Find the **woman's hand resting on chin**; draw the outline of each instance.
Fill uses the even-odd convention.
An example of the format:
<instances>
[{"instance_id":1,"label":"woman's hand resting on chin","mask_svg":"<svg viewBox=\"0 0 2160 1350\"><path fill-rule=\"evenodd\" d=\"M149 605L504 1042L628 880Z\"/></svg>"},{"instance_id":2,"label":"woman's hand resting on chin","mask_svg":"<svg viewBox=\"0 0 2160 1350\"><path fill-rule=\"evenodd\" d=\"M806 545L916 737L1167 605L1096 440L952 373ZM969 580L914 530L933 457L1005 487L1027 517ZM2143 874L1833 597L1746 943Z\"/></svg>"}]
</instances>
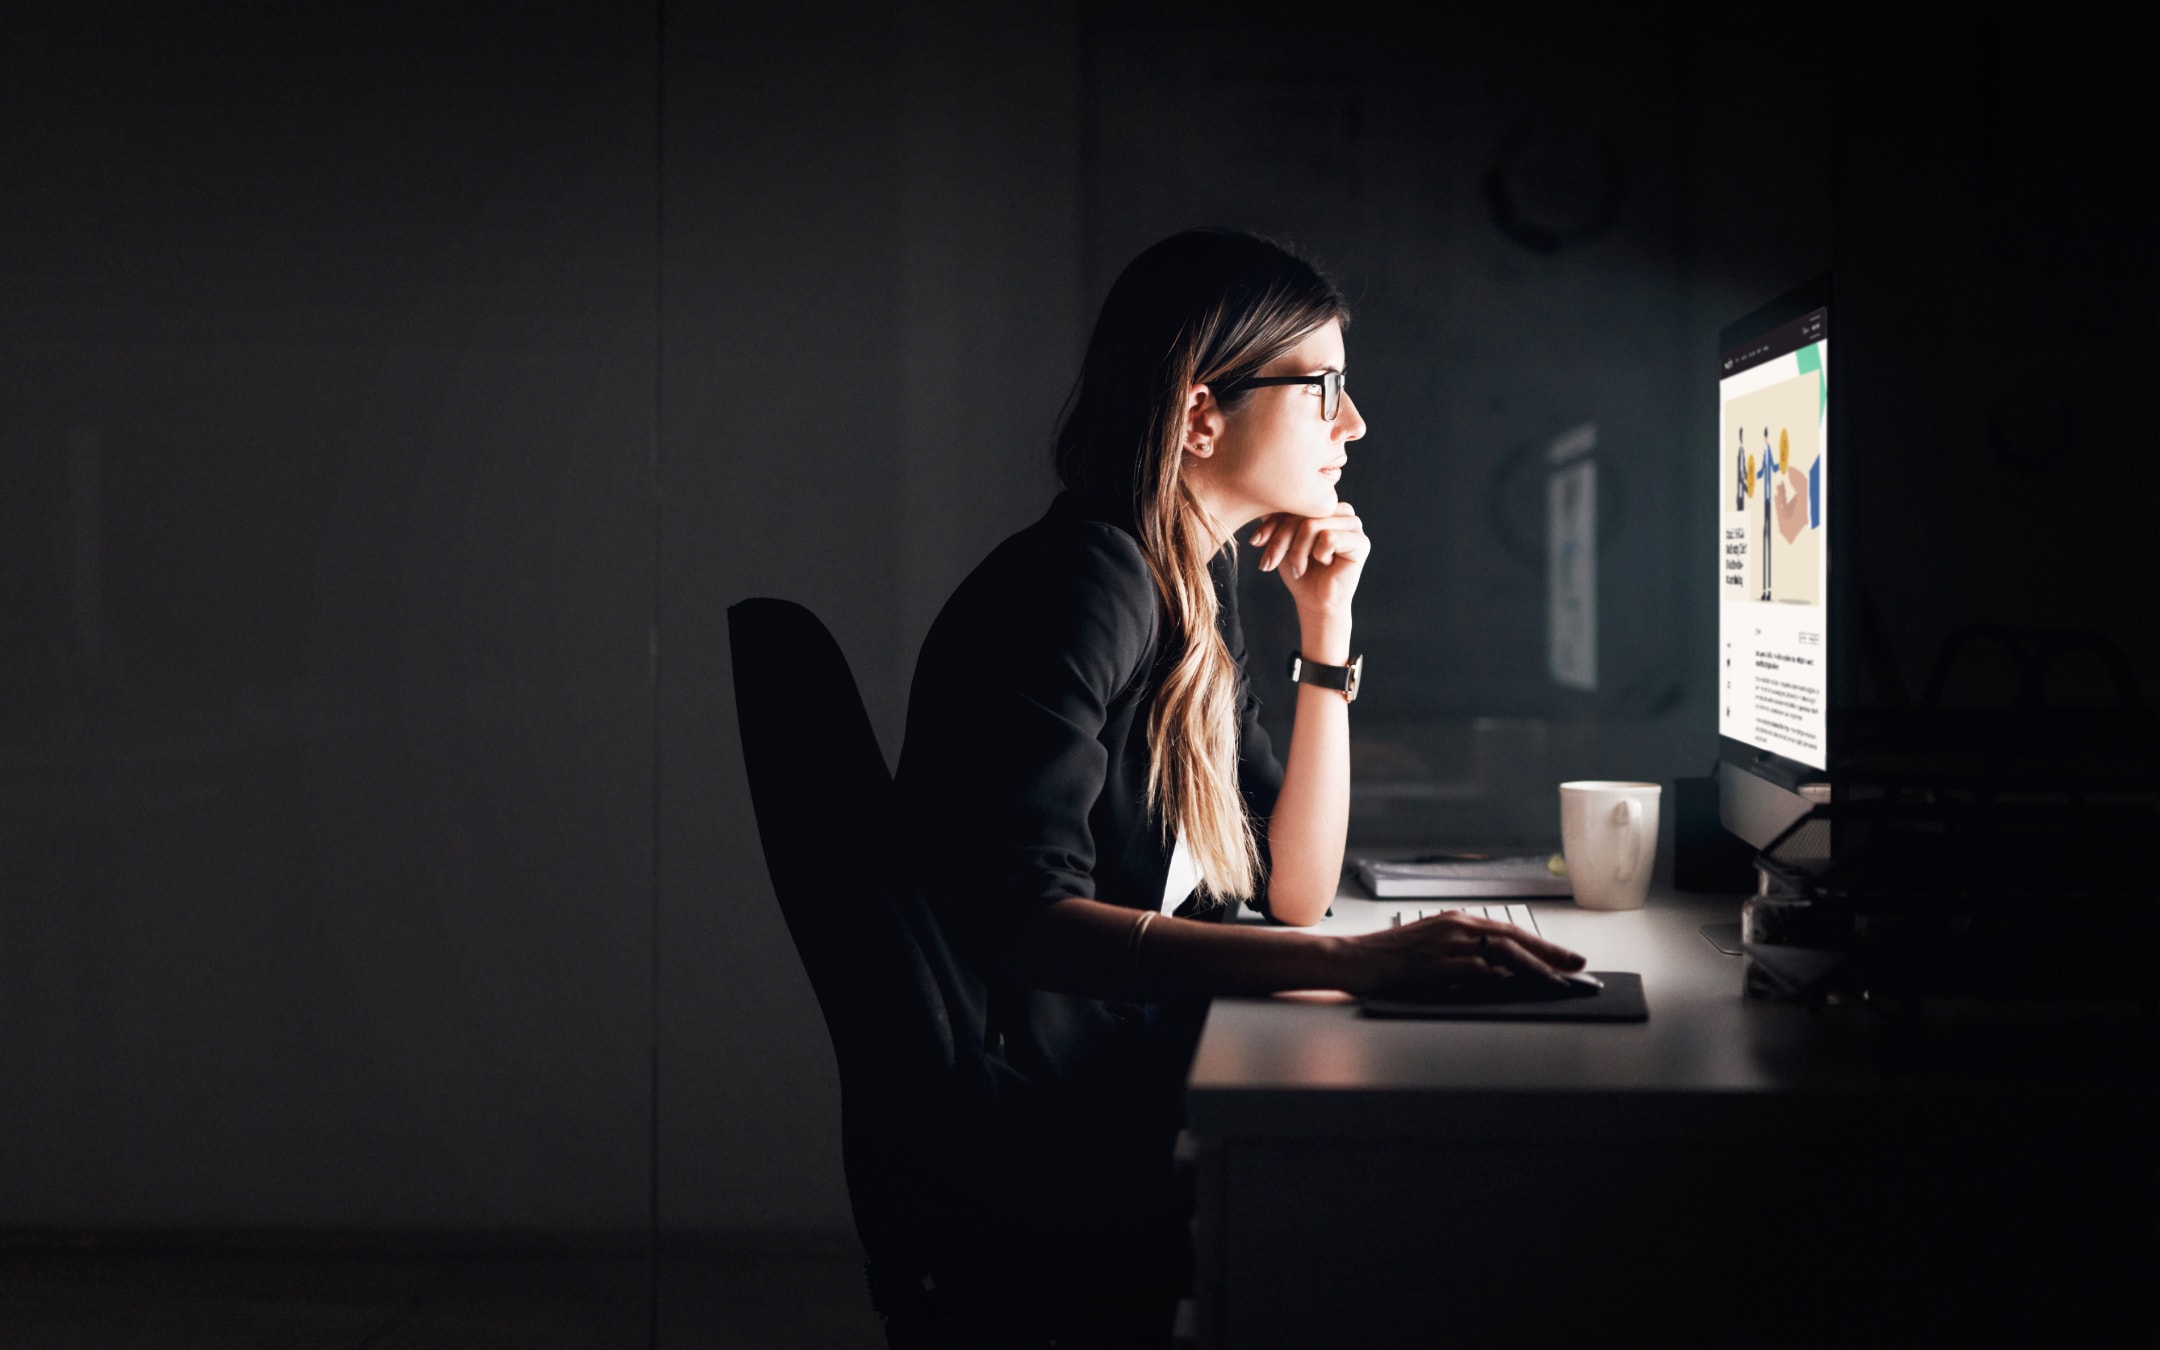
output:
<instances>
[{"instance_id":1,"label":"woman's hand resting on chin","mask_svg":"<svg viewBox=\"0 0 2160 1350\"><path fill-rule=\"evenodd\" d=\"M1263 517L1249 537L1249 544L1260 551L1260 570L1278 570L1302 618L1346 616L1371 544L1351 504L1339 503L1331 516L1304 517L1283 513Z\"/></svg>"}]
</instances>

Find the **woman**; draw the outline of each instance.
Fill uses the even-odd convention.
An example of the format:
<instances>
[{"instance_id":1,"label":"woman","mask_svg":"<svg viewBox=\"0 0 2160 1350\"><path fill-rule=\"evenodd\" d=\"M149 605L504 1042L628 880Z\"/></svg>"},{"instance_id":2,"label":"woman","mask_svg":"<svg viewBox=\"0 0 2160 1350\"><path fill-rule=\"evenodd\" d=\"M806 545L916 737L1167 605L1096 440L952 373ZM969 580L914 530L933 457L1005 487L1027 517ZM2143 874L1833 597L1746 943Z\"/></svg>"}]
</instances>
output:
<instances>
[{"instance_id":1,"label":"woman","mask_svg":"<svg viewBox=\"0 0 2160 1350\"><path fill-rule=\"evenodd\" d=\"M1341 873L1348 806L1349 696L1322 683L1299 683L1286 765L1255 721L1261 696L1289 695L1280 656L1265 652L1248 673L1236 605L1233 534L1242 530L1296 602L1302 663L1321 681L1352 664L1351 604L1370 542L1335 485L1365 424L1343 384L1345 302L1312 267L1270 243L1234 232L1194 231L1150 247L1118 279L1105 302L1055 442L1063 492L1043 519L1002 544L964 581L933 626L918 660L898 781L915 876L981 999L983 1065L995 1122L970 1152L988 1181L966 1203L981 1239L973 1297L1019 1299L1068 1343L1160 1340L1190 1264L1171 1158L1184 1078L1208 996L1323 987L1360 993L1468 978L1556 978L1581 958L1511 926L1450 915L1363 937L1330 937L1224 923L1244 900L1283 925L1310 926L1326 912Z\"/></svg>"}]
</instances>

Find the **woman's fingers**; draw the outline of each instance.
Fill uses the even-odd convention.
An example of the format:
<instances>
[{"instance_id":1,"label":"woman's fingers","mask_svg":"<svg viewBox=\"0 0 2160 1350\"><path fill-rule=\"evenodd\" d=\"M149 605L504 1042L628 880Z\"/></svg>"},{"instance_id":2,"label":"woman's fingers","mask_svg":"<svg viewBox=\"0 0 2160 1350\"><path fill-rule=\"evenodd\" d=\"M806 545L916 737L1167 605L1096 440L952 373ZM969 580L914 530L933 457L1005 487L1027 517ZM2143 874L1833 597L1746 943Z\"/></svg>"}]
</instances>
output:
<instances>
[{"instance_id":1,"label":"woman's fingers","mask_svg":"<svg viewBox=\"0 0 2160 1350\"><path fill-rule=\"evenodd\" d=\"M1464 915L1452 915L1463 925L1491 934L1494 942L1504 935L1526 954L1546 966L1556 970L1577 970L1584 965L1584 958L1572 950L1509 923Z\"/></svg>"},{"instance_id":2,"label":"woman's fingers","mask_svg":"<svg viewBox=\"0 0 2160 1350\"><path fill-rule=\"evenodd\" d=\"M1298 518L1286 518L1278 522L1272 541L1263 554L1262 564L1263 570L1272 571L1278 569L1296 545L1298 534Z\"/></svg>"},{"instance_id":3,"label":"woman's fingers","mask_svg":"<svg viewBox=\"0 0 2160 1350\"><path fill-rule=\"evenodd\" d=\"M1312 549L1316 539L1315 520L1303 519L1292 532L1292 543L1285 552L1284 563L1288 575L1294 578L1301 578L1309 565Z\"/></svg>"},{"instance_id":4,"label":"woman's fingers","mask_svg":"<svg viewBox=\"0 0 2160 1350\"><path fill-rule=\"evenodd\" d=\"M1434 935L1440 940L1439 952L1451 956L1466 950L1473 951L1495 970L1506 968L1557 980L1559 971L1580 970L1586 963L1581 955L1509 923L1446 913L1405 927L1448 926Z\"/></svg>"},{"instance_id":5,"label":"woman's fingers","mask_svg":"<svg viewBox=\"0 0 2160 1350\"><path fill-rule=\"evenodd\" d=\"M1548 980L1559 980L1559 974L1551 965L1533 954L1514 936L1495 935L1489 939L1487 959Z\"/></svg>"},{"instance_id":6,"label":"woman's fingers","mask_svg":"<svg viewBox=\"0 0 2160 1350\"><path fill-rule=\"evenodd\" d=\"M1556 970L1575 971L1583 969L1586 964L1585 958L1580 954L1537 936L1519 931L1515 940Z\"/></svg>"},{"instance_id":7,"label":"woman's fingers","mask_svg":"<svg viewBox=\"0 0 2160 1350\"><path fill-rule=\"evenodd\" d=\"M1331 563L1338 558L1361 560L1369 550L1370 542L1357 519L1337 517L1323 522L1316 532L1310 557L1313 562L1323 565Z\"/></svg>"},{"instance_id":8,"label":"woman's fingers","mask_svg":"<svg viewBox=\"0 0 2160 1350\"><path fill-rule=\"evenodd\" d=\"M1263 571L1282 570L1287 579L1301 580L1313 566L1327 567L1339 559L1361 561L1369 554L1370 540L1364 533L1362 522L1348 503L1338 503L1334 513L1323 517L1299 517L1283 514L1264 517L1247 541L1260 551L1258 567Z\"/></svg>"},{"instance_id":9,"label":"woman's fingers","mask_svg":"<svg viewBox=\"0 0 2160 1350\"><path fill-rule=\"evenodd\" d=\"M1476 921L1489 927L1492 947L1498 949L1502 960L1515 967L1556 979L1559 971L1570 971L1582 969L1585 963L1582 955L1513 925L1487 920Z\"/></svg>"},{"instance_id":10,"label":"woman's fingers","mask_svg":"<svg viewBox=\"0 0 2160 1350\"><path fill-rule=\"evenodd\" d=\"M1533 979L1558 981L1561 971L1579 970L1585 964L1578 954L1505 922L1449 912L1356 939L1383 956L1388 971L1361 992L1434 990L1485 980Z\"/></svg>"},{"instance_id":11,"label":"woman's fingers","mask_svg":"<svg viewBox=\"0 0 2160 1350\"><path fill-rule=\"evenodd\" d=\"M1338 557L1362 558L1369 545L1359 518L1353 514L1338 514L1333 516L1301 519L1293 529L1282 531L1277 547L1270 550L1274 565L1287 565L1289 577L1302 578L1313 564L1328 565Z\"/></svg>"}]
</instances>

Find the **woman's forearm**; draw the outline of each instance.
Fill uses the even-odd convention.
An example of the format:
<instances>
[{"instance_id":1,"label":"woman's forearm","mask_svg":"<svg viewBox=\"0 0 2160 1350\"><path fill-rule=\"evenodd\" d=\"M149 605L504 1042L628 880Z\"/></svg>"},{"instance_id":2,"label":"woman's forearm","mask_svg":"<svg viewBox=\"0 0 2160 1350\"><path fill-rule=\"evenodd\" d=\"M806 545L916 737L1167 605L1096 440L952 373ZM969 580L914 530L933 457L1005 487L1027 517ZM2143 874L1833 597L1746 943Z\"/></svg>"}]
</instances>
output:
<instances>
[{"instance_id":1,"label":"woman's forearm","mask_svg":"<svg viewBox=\"0 0 2160 1350\"><path fill-rule=\"evenodd\" d=\"M1349 804L1349 703L1339 691L1299 684L1282 786L1268 828L1270 862L1269 913L1281 922L1301 926L1314 924L1325 914L1336 893L1341 877ZM1301 655L1317 664L1342 665L1350 661L1350 623L1347 615L1305 617L1301 623Z\"/></svg>"},{"instance_id":2,"label":"woman's forearm","mask_svg":"<svg viewBox=\"0 0 2160 1350\"><path fill-rule=\"evenodd\" d=\"M1509 976L1560 980L1559 972L1583 969L1582 956L1503 922L1451 914L1351 937L1181 919L1070 897L1039 911L1023 950L1024 976L1033 987L1088 997L1145 1001L1177 997L1259 995L1291 989L1331 989L1361 995Z\"/></svg>"},{"instance_id":3,"label":"woman's forearm","mask_svg":"<svg viewBox=\"0 0 2160 1350\"><path fill-rule=\"evenodd\" d=\"M1205 922L1156 915L1135 944L1135 932L1144 912L1080 898L1069 898L1049 904L1037 917L1028 937L1025 975L1034 986L1080 996L1137 1000L1224 995L1259 995L1288 989L1325 988L1363 992L1381 973L1374 955L1341 938L1243 925Z\"/></svg>"}]
</instances>

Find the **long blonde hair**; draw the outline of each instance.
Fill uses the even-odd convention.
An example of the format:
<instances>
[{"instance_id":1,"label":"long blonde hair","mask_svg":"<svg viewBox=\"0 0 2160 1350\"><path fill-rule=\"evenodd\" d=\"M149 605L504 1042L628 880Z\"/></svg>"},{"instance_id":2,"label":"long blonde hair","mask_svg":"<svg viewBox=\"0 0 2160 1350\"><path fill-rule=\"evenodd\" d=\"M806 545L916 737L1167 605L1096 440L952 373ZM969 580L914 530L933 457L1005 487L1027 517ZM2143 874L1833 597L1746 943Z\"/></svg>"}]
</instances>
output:
<instances>
[{"instance_id":1,"label":"long blonde hair","mask_svg":"<svg viewBox=\"0 0 2160 1350\"><path fill-rule=\"evenodd\" d=\"M1250 897L1260 877L1261 859L1237 780L1240 672L1218 629L1220 603L1209 568L1216 531L1181 476L1187 400L1198 384L1216 389L1250 375L1330 320L1348 325L1348 308L1339 292L1308 263L1269 241L1231 231L1203 230L1178 234L1144 251L1114 283L1093 331L1079 381L1065 406L1056 437L1056 467L1067 488L1119 512L1134 529L1159 593L1169 661L1149 719L1148 809L1190 848L1203 892L1217 898ZM1226 410L1240 406L1245 395L1218 396Z\"/></svg>"}]
</instances>

